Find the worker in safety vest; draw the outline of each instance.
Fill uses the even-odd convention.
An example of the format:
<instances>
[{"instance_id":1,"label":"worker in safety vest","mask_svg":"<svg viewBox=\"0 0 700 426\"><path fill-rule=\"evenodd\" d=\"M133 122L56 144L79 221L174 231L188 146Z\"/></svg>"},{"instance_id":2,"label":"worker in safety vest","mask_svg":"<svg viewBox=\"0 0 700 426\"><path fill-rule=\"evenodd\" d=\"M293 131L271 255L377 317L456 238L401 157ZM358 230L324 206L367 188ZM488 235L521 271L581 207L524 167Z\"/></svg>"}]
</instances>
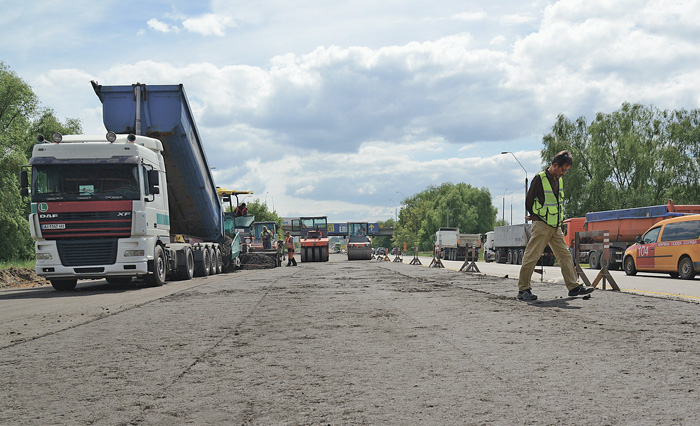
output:
<instances>
[{"instance_id":1,"label":"worker in safety vest","mask_svg":"<svg viewBox=\"0 0 700 426\"><path fill-rule=\"evenodd\" d=\"M564 194L562 178L572 166L573 159L569 151L561 151L553 158L552 163L547 169L537 174L532 180L526 199L526 208L529 213L525 220L533 220L531 237L524 253L518 284L519 291L516 298L528 301L537 299L536 295L532 294L530 282L533 271L546 246L550 246L560 266L569 296L585 295L593 291L594 287L586 287L578 283L578 276L575 271L571 254L565 241L561 226L563 222L563 206Z\"/></svg>"},{"instance_id":2,"label":"worker in safety vest","mask_svg":"<svg viewBox=\"0 0 700 426\"><path fill-rule=\"evenodd\" d=\"M289 231L286 232L285 241L285 247L287 248L288 256L288 264L285 266L297 266L297 262L294 258L294 243L293 238L290 233Z\"/></svg>"},{"instance_id":3,"label":"worker in safety vest","mask_svg":"<svg viewBox=\"0 0 700 426\"><path fill-rule=\"evenodd\" d=\"M234 216L237 217L245 215L247 215L247 208L245 203L243 203L236 207L236 208L234 212Z\"/></svg>"},{"instance_id":4,"label":"worker in safety vest","mask_svg":"<svg viewBox=\"0 0 700 426\"><path fill-rule=\"evenodd\" d=\"M261 237L263 245L263 249L267 250L272 248L271 247L271 240L272 234L268 229L266 226L263 226L261 233Z\"/></svg>"}]
</instances>

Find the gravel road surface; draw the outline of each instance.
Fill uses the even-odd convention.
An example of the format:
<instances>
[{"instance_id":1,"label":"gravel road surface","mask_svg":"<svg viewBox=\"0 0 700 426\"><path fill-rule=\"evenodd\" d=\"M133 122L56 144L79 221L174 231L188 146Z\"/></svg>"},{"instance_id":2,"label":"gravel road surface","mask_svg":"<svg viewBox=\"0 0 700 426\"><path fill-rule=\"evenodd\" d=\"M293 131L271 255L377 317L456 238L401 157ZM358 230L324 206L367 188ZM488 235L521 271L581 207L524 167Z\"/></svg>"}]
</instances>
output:
<instances>
[{"instance_id":1,"label":"gravel road surface","mask_svg":"<svg viewBox=\"0 0 700 426\"><path fill-rule=\"evenodd\" d=\"M390 262L345 260L345 256L333 255L328 263L300 263L298 267L245 271L174 283L153 290L134 285L93 287L58 297L50 290L0 291L0 318L4 325L0 354L0 424L151 425L196 424L437 424L538 424L618 425L700 424L700 326L699 304L609 291L595 291L590 300L567 297L564 285L543 283L534 287L540 300L530 303L515 300L516 280Z\"/></svg>"}]
</instances>

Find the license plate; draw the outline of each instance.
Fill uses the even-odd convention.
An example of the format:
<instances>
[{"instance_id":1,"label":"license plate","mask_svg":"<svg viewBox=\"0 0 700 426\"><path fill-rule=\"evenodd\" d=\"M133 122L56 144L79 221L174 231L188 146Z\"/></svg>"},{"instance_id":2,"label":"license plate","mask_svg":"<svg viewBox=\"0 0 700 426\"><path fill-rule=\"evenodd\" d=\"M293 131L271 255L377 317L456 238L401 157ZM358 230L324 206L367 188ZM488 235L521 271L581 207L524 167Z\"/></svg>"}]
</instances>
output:
<instances>
[{"instance_id":1,"label":"license plate","mask_svg":"<svg viewBox=\"0 0 700 426\"><path fill-rule=\"evenodd\" d=\"M65 229L67 225L63 224L43 224L42 226L41 224L41 229L46 230L61 229Z\"/></svg>"}]
</instances>

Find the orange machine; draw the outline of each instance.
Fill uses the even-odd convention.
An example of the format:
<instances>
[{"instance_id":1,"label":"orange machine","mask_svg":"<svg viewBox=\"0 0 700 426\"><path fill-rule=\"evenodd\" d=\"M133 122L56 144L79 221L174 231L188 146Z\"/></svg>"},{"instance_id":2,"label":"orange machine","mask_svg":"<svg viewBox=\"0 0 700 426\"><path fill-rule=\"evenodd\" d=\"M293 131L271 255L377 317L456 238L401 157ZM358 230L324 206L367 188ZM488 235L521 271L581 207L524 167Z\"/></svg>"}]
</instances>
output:
<instances>
[{"instance_id":1,"label":"orange machine","mask_svg":"<svg viewBox=\"0 0 700 426\"><path fill-rule=\"evenodd\" d=\"M662 220L689 214L700 214L700 205L675 205L671 199L666 205L662 205L587 213L585 218L574 218L565 220L562 228L564 233L567 244L573 251L575 234L579 232L580 239L579 258L580 263L588 263L592 269L600 269L602 265L603 251L603 237L596 234L591 235L586 232L607 231L609 235L610 250L608 266L609 269L617 269L621 267L624 253L627 248L634 243L636 238L644 233L652 226Z\"/></svg>"},{"instance_id":2,"label":"orange machine","mask_svg":"<svg viewBox=\"0 0 700 426\"><path fill-rule=\"evenodd\" d=\"M330 242L328 236L327 221L327 217L300 217L300 223L301 227L300 232L301 262L325 262L329 260L329 250Z\"/></svg>"}]
</instances>

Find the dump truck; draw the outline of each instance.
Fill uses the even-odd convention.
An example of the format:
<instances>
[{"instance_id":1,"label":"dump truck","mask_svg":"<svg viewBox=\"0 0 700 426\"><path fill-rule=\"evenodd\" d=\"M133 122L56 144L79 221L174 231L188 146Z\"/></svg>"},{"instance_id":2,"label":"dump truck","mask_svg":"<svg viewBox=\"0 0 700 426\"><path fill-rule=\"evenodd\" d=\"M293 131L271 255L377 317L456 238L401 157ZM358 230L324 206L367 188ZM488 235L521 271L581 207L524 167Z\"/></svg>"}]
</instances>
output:
<instances>
[{"instance_id":1,"label":"dump truck","mask_svg":"<svg viewBox=\"0 0 700 426\"><path fill-rule=\"evenodd\" d=\"M57 291L72 290L79 279L106 279L111 282L122 282L141 277L148 285L161 286L169 279L184 279L222 272L225 265L232 264L230 241L225 234L223 209L183 85L151 85L103 86L92 81L94 90L103 105L103 121L108 133L103 136L54 134L49 141L39 136L28 165L21 173L22 195L28 197L31 204L29 223L31 235L35 238L36 274L48 278Z\"/></svg>"},{"instance_id":2,"label":"dump truck","mask_svg":"<svg viewBox=\"0 0 700 426\"><path fill-rule=\"evenodd\" d=\"M346 250L347 252L348 260L370 260L372 257L371 240L368 235L368 222L347 222L347 228L348 236Z\"/></svg>"},{"instance_id":3,"label":"dump truck","mask_svg":"<svg viewBox=\"0 0 700 426\"><path fill-rule=\"evenodd\" d=\"M439 249L440 257L446 260L453 260L457 261L472 260L476 261L478 258L478 252L481 245L481 234L470 234L460 233L459 228L440 227L433 238L435 246ZM474 248L474 255L475 259L472 259L472 248Z\"/></svg>"},{"instance_id":4,"label":"dump truck","mask_svg":"<svg viewBox=\"0 0 700 426\"><path fill-rule=\"evenodd\" d=\"M327 221L327 217L323 216L319 217L300 217L300 240L301 262L325 262L329 260L330 241L328 237Z\"/></svg>"},{"instance_id":5,"label":"dump truck","mask_svg":"<svg viewBox=\"0 0 700 426\"><path fill-rule=\"evenodd\" d=\"M591 269L601 269L603 262L603 241L604 237L600 231L608 232L609 250L608 269L616 270L622 267L625 250L635 243L636 237L641 236L653 225L662 220L689 214L700 214L700 205L676 205L670 199L666 205L660 205L586 213L585 218L573 218L565 220L562 227L565 234L566 241L573 255L575 247L575 235L579 234L579 263L589 263Z\"/></svg>"},{"instance_id":6,"label":"dump truck","mask_svg":"<svg viewBox=\"0 0 700 426\"><path fill-rule=\"evenodd\" d=\"M525 249L531 237L532 224L527 223L495 227L494 230L486 233L486 240L484 244L484 260L487 262L493 262L513 264L522 264ZM550 247L547 245L544 252L537 265L552 266L555 262L555 257Z\"/></svg>"}]
</instances>

